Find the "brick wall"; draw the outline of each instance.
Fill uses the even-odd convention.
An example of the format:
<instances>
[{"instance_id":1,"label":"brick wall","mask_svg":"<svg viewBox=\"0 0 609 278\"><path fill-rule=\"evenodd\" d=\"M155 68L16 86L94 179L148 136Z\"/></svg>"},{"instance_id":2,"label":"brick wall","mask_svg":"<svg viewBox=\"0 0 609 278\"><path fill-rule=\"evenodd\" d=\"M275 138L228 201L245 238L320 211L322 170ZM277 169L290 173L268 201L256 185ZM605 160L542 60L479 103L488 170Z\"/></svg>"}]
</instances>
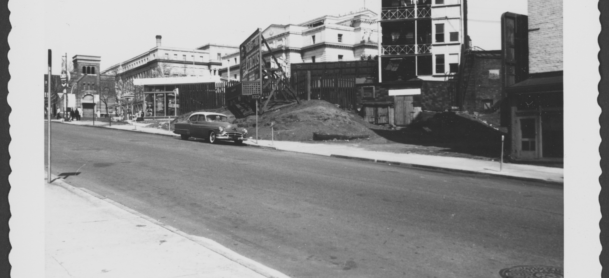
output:
<instances>
[{"instance_id":1,"label":"brick wall","mask_svg":"<svg viewBox=\"0 0 609 278\"><path fill-rule=\"evenodd\" d=\"M416 96L414 106L420 107L424 110L429 111L444 111L448 109L454 105L454 91L456 85L454 81L423 81L420 98Z\"/></svg>"},{"instance_id":2,"label":"brick wall","mask_svg":"<svg viewBox=\"0 0 609 278\"><path fill-rule=\"evenodd\" d=\"M494 105L501 100L501 92L502 88L500 76L501 64L501 59L499 55L497 58L486 58L474 57L474 64L465 93L464 101L464 110L480 112L485 110L484 105L485 101L491 101L490 105Z\"/></svg>"},{"instance_id":3,"label":"brick wall","mask_svg":"<svg viewBox=\"0 0 609 278\"><path fill-rule=\"evenodd\" d=\"M529 63L530 73L536 73L554 71L563 71L563 0L545 0L543 1L535 0L528 1L529 25Z\"/></svg>"}]
</instances>

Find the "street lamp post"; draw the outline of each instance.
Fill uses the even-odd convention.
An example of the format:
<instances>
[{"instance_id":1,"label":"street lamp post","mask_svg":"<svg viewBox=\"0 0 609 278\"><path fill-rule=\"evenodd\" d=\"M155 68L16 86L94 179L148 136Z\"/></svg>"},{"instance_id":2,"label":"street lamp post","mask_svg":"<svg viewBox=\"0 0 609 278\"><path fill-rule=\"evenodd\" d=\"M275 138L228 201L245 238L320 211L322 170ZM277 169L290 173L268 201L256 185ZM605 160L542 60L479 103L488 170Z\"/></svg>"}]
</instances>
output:
<instances>
[{"instance_id":1,"label":"street lamp post","mask_svg":"<svg viewBox=\"0 0 609 278\"><path fill-rule=\"evenodd\" d=\"M47 174L47 182L51 184L51 73L52 57L52 53L51 49L48 49L48 70L47 87L48 89L47 94L47 98L48 104L47 102L48 116L47 127L48 133L47 138L48 136L47 145L47 167L48 165Z\"/></svg>"}]
</instances>

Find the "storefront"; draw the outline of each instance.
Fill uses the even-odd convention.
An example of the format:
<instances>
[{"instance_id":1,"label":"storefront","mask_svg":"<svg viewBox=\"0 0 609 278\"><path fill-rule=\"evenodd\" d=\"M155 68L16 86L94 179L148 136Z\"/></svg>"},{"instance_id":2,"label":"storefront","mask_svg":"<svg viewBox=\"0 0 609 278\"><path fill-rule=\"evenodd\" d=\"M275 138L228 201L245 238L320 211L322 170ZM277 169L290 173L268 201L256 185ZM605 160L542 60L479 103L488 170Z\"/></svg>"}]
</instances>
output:
<instances>
[{"instance_id":1,"label":"storefront","mask_svg":"<svg viewBox=\"0 0 609 278\"><path fill-rule=\"evenodd\" d=\"M562 161L564 156L563 93L563 79L562 72L555 72L535 75L524 81L516 84L508 88L511 118L510 122L511 158L517 160Z\"/></svg>"},{"instance_id":2,"label":"storefront","mask_svg":"<svg viewBox=\"0 0 609 278\"><path fill-rule=\"evenodd\" d=\"M179 113L179 104L177 104L179 100L179 95L177 95L175 91L154 91L150 92L144 91L144 116L147 118L172 117L176 117Z\"/></svg>"}]
</instances>

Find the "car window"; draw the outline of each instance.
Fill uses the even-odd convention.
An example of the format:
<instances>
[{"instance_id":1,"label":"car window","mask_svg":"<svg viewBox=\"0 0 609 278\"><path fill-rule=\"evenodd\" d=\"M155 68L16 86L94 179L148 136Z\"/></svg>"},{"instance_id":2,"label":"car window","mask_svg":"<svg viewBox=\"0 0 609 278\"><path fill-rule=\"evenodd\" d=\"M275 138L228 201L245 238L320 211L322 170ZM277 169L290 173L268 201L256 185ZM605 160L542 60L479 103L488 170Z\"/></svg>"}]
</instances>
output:
<instances>
[{"instance_id":1,"label":"car window","mask_svg":"<svg viewBox=\"0 0 609 278\"><path fill-rule=\"evenodd\" d=\"M226 116L218 115L208 115L207 118L208 121L211 122L227 122L227 118Z\"/></svg>"},{"instance_id":2,"label":"car window","mask_svg":"<svg viewBox=\"0 0 609 278\"><path fill-rule=\"evenodd\" d=\"M194 115L190 117L189 120L190 121L194 121L192 122L197 121L199 115Z\"/></svg>"},{"instance_id":3,"label":"car window","mask_svg":"<svg viewBox=\"0 0 609 278\"><path fill-rule=\"evenodd\" d=\"M205 122L205 115L197 115L199 116L198 121L201 122Z\"/></svg>"}]
</instances>

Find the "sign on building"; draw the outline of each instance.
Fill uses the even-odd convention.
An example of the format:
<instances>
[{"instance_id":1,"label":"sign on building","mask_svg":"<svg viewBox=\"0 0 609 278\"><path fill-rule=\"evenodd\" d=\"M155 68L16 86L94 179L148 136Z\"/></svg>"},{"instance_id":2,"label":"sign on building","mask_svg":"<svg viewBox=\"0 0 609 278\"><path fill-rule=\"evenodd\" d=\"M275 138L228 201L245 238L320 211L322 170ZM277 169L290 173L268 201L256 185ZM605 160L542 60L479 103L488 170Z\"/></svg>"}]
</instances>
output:
<instances>
[{"instance_id":1,"label":"sign on building","mask_svg":"<svg viewBox=\"0 0 609 278\"><path fill-rule=\"evenodd\" d=\"M247 38L240 46L240 57L241 65L240 70L242 89L242 95L260 95L262 86L262 72L261 63L262 59L261 52L261 32L258 28L254 33Z\"/></svg>"}]
</instances>

